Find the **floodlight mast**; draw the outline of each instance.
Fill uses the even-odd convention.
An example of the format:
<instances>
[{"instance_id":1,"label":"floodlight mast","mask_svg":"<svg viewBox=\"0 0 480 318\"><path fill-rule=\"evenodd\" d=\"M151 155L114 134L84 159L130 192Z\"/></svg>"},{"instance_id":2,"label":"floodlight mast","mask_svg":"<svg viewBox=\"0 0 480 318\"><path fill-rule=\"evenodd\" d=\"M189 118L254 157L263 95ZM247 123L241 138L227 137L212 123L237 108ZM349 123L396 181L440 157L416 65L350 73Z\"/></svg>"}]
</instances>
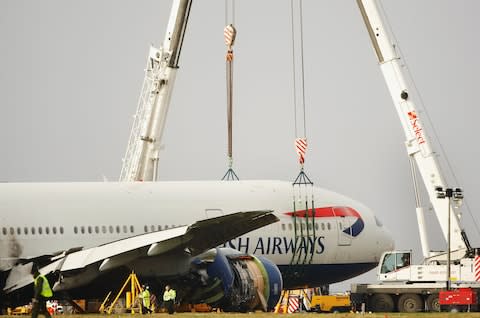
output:
<instances>
[{"instance_id":1,"label":"floodlight mast","mask_svg":"<svg viewBox=\"0 0 480 318\"><path fill-rule=\"evenodd\" d=\"M173 90L178 64L191 6L193 0L174 0L172 6L164 41L160 48L150 47L145 73L145 77L126 152L120 176L120 181L156 181L158 176L158 163L160 147L170 101L171 94Z\"/></svg>"},{"instance_id":2,"label":"floodlight mast","mask_svg":"<svg viewBox=\"0 0 480 318\"><path fill-rule=\"evenodd\" d=\"M469 246L468 241L460 226L459 219L456 214L453 206L449 207L441 199L437 198L436 187L447 188L444 176L434 153L414 102L409 95L410 90L405 79L404 72L400 57L396 52L396 46L386 29L375 0L356 0L366 26L382 72L390 93L406 137L406 146L409 157L416 165L427 191L429 198L445 239L447 241L449 230L447 220L451 220L450 228L452 252L458 251L458 257L462 257ZM428 244L423 211L418 194L417 196L417 217L423 254L425 258L432 256Z\"/></svg>"}]
</instances>

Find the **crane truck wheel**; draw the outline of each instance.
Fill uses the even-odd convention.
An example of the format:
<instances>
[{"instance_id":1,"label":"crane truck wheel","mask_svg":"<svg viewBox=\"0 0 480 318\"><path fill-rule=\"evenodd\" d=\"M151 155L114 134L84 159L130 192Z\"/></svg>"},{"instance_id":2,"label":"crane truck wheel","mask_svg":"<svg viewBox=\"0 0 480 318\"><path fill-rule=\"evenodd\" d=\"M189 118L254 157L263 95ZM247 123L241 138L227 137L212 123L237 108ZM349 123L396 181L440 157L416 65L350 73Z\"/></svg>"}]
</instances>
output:
<instances>
[{"instance_id":1,"label":"crane truck wheel","mask_svg":"<svg viewBox=\"0 0 480 318\"><path fill-rule=\"evenodd\" d=\"M374 312L392 312L394 309L394 303L392 297L388 294L374 294L369 300L369 309Z\"/></svg>"},{"instance_id":2,"label":"crane truck wheel","mask_svg":"<svg viewBox=\"0 0 480 318\"><path fill-rule=\"evenodd\" d=\"M397 306L398 304L398 310L401 312L416 312L423 311L424 305L424 303L422 299L419 295L415 294L403 294L399 297L398 301Z\"/></svg>"},{"instance_id":3,"label":"crane truck wheel","mask_svg":"<svg viewBox=\"0 0 480 318\"><path fill-rule=\"evenodd\" d=\"M427 306L427 310L431 312L440 312L441 310L439 302L438 294L432 294L427 297L426 302Z\"/></svg>"}]
</instances>

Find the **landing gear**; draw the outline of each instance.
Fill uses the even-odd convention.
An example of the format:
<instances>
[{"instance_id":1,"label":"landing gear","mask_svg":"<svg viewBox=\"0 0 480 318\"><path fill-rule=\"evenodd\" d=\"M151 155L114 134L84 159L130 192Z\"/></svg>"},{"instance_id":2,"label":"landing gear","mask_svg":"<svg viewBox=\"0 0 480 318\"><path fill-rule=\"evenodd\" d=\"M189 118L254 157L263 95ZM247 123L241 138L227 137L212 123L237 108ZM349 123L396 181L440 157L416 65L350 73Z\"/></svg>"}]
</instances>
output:
<instances>
[{"instance_id":1,"label":"landing gear","mask_svg":"<svg viewBox=\"0 0 480 318\"><path fill-rule=\"evenodd\" d=\"M324 285L320 286L320 294L323 295L329 295L329 285Z\"/></svg>"}]
</instances>

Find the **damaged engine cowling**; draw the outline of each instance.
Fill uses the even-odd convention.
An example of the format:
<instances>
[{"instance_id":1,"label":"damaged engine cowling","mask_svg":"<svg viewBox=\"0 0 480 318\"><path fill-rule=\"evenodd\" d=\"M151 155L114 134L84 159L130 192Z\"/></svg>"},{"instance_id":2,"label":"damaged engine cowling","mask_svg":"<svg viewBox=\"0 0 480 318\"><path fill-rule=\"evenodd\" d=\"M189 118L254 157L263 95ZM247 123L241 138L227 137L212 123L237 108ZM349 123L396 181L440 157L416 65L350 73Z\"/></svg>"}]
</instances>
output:
<instances>
[{"instance_id":1,"label":"damaged engine cowling","mask_svg":"<svg viewBox=\"0 0 480 318\"><path fill-rule=\"evenodd\" d=\"M204 302L216 307L219 307L227 311L236 311L245 312L259 309L266 311L272 310L280 298L283 286L281 273L276 265L268 259L251 255L241 253L235 250L227 248L217 248L209 251L196 258L193 263L200 278L203 286L197 287L190 299L195 302Z\"/></svg>"}]
</instances>

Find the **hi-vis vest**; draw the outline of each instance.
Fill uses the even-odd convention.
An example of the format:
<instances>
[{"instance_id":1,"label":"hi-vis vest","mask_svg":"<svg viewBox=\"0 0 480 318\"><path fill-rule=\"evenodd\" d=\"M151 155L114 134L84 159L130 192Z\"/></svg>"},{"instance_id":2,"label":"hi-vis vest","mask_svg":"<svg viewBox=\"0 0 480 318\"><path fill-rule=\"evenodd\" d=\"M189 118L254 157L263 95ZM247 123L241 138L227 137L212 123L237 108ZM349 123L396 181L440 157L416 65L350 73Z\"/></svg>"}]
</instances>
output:
<instances>
[{"instance_id":1,"label":"hi-vis vest","mask_svg":"<svg viewBox=\"0 0 480 318\"><path fill-rule=\"evenodd\" d=\"M143 305L148 308L150 307L150 293L147 289L142 292L142 296L141 296L143 301Z\"/></svg>"},{"instance_id":2,"label":"hi-vis vest","mask_svg":"<svg viewBox=\"0 0 480 318\"><path fill-rule=\"evenodd\" d=\"M36 287L39 283L39 279L41 278L43 283L42 285L42 289L41 290L40 295L45 298L49 298L53 296L53 293L48 281L45 276L41 275L38 275L35 279L34 283Z\"/></svg>"},{"instance_id":3,"label":"hi-vis vest","mask_svg":"<svg viewBox=\"0 0 480 318\"><path fill-rule=\"evenodd\" d=\"M176 294L175 290L171 289L169 291L165 291L163 297L164 301L175 300Z\"/></svg>"}]
</instances>

